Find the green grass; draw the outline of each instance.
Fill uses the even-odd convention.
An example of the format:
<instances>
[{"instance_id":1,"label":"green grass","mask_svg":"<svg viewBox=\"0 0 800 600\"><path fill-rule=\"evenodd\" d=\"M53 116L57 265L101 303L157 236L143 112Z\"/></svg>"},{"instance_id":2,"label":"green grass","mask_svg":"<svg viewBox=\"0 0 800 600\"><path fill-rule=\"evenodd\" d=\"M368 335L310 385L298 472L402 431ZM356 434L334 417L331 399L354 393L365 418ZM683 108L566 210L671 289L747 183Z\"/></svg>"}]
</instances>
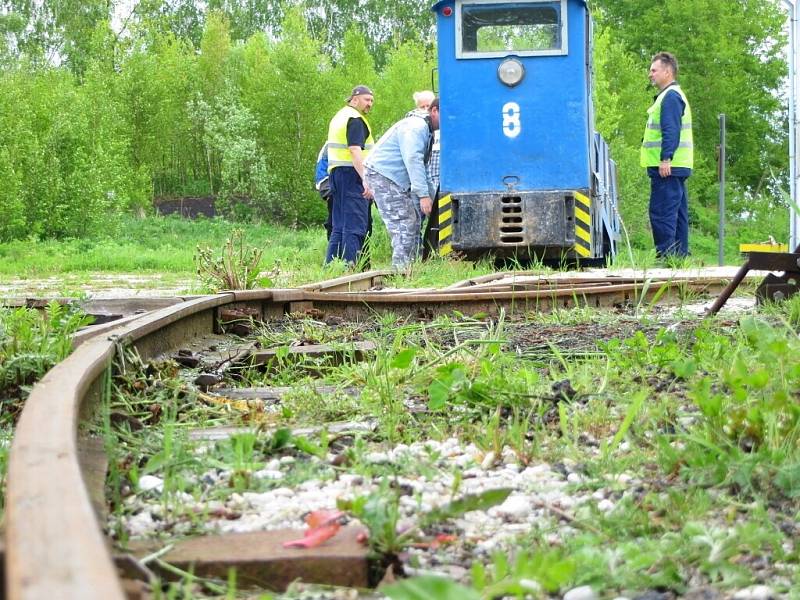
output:
<instances>
[{"instance_id":1,"label":"green grass","mask_svg":"<svg viewBox=\"0 0 800 600\"><path fill-rule=\"evenodd\" d=\"M97 238L41 241L28 240L0 244L0 285L13 279L32 280L54 277L58 279L49 286L68 291L89 287L183 287L188 292L204 291L194 262L197 246L203 246L219 252L236 228L243 230L245 244L264 250L260 267L275 287L295 286L346 274L344 263L322 266L327 244L323 228L296 229L264 224L236 224L219 219L186 220L176 217L149 217L141 219L127 217L119 228ZM493 272L495 268L491 262L473 263L435 259L416 265L411 278L397 278L397 285L421 287L445 285L458 280ZM374 269L390 268L391 252L387 231L375 214L370 267ZM113 279L115 275L143 277L141 282Z\"/></svg>"},{"instance_id":2,"label":"green grass","mask_svg":"<svg viewBox=\"0 0 800 600\"><path fill-rule=\"evenodd\" d=\"M185 220L175 217L153 217L138 219L126 218L119 230L109 232L106 236L90 239L34 242L23 241L0 244L0 274L7 276L34 277L81 272L133 273L142 272L162 272L192 276L194 272L193 255L198 244L220 249L234 228L243 228L247 240L251 245L265 248L265 267L275 263L288 271L303 266L315 256L321 265L325 245L324 232L321 237L319 230L296 230L268 225L240 225L216 219Z\"/></svg>"},{"instance_id":3,"label":"green grass","mask_svg":"<svg viewBox=\"0 0 800 600\"><path fill-rule=\"evenodd\" d=\"M765 316L745 317L738 323L676 319L677 329L660 328L653 320L640 331L628 333L632 317L596 310L561 311L552 321L521 315L487 322L451 315L420 324L388 314L360 324L331 326L309 319L289 319L262 328L257 335L263 347L279 348L293 341L340 344L349 339L373 339L379 348L371 359L334 365L316 360L283 362L266 374L255 369L240 374L242 386L283 385L293 388L275 415L254 413L198 403L192 390L180 381L141 366L119 381L114 410L137 406L135 414L147 418L155 404L163 408L162 420L141 440L121 429L116 456L123 480L132 480L145 471L165 478L165 523L186 523L180 493L223 500L232 493L334 478L336 471L384 481L400 477L434 477L444 472L459 480L439 456L390 464L373 463L368 454L390 449L396 444L455 436L488 454L510 449L521 464L578 464L583 478L570 489L586 494L603 488L616 507L602 513L592 501L572 507L568 524L553 514L494 556L473 555L472 598L523 597L534 583L553 593L588 584L605 596L640 594L660 587L681 594L701 584L726 592L763 582L765 564L770 570L766 582L779 592L787 592L800 581L800 557L792 539L800 489L800 414L795 397L800 381L797 300L770 307ZM328 433L301 439L246 435L216 444L199 455L180 432L214 423L269 423L286 427L368 417L378 418L376 434L357 437L344 451L345 463L335 468L318 460L333 448ZM565 334L531 360L516 350L523 328L561 327ZM281 482L257 481L249 476L272 458L288 454L297 458ZM570 354L571 336L585 335L586 324L599 324L609 330L591 353ZM197 478L211 464L230 471L230 483L204 491ZM361 398L307 393L312 384L360 388ZM392 507L394 491L379 488L376 503ZM202 519L196 518L183 532L202 530ZM427 410L409 411L409 402Z\"/></svg>"},{"instance_id":4,"label":"green grass","mask_svg":"<svg viewBox=\"0 0 800 600\"><path fill-rule=\"evenodd\" d=\"M53 366L68 356L72 350L72 334L80 327L91 321L73 308L52 303L43 311L23 308L13 309L0 308L0 520L3 512L7 458L15 423L33 384Z\"/></svg>"},{"instance_id":5,"label":"green grass","mask_svg":"<svg viewBox=\"0 0 800 600\"><path fill-rule=\"evenodd\" d=\"M335 263L323 268L326 241L322 228L296 229L266 224L236 224L220 219L199 219L194 221L173 217L156 216L143 218L126 217L114 229L94 238L38 241L28 240L0 244L0 285L11 280L36 280L50 277L57 278L47 287L69 292L94 287L178 287L187 292L199 292L205 290L196 274L194 259L198 245L219 252L235 229L242 229L246 244L264 250L260 266L274 286L294 286L345 274L344 264ZM475 262L434 259L415 265L410 278L397 277L389 283L404 287L439 287L461 280L497 271L491 260ZM372 240L371 269L389 268L391 260L391 248L386 230L376 213ZM634 249L631 254L623 244L613 269L634 267L646 269L659 266L651 249ZM698 256L690 258L675 266L689 268L715 264L713 257ZM124 283L113 276L141 276L142 280ZM544 273L550 270L533 265Z\"/></svg>"}]
</instances>

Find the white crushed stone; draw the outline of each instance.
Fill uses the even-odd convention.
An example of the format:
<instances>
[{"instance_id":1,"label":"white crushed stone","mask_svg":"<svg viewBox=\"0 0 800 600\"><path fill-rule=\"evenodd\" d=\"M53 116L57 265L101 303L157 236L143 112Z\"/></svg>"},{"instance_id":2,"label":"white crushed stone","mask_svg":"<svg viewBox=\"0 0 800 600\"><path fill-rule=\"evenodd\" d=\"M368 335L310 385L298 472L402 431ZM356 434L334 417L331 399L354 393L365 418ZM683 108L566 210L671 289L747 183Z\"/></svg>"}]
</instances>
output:
<instances>
[{"instance_id":1,"label":"white crushed stone","mask_svg":"<svg viewBox=\"0 0 800 600\"><path fill-rule=\"evenodd\" d=\"M597 503L597 507L600 512L607 513L613 511L616 506L614 502L608 499L604 499Z\"/></svg>"},{"instance_id":2,"label":"white crushed stone","mask_svg":"<svg viewBox=\"0 0 800 600\"><path fill-rule=\"evenodd\" d=\"M582 475L575 472L570 472L567 477L567 481L572 484L578 484L582 483L587 479Z\"/></svg>"},{"instance_id":3,"label":"white crushed stone","mask_svg":"<svg viewBox=\"0 0 800 600\"><path fill-rule=\"evenodd\" d=\"M507 447L496 453L483 451L472 444L462 445L454 438L442 442L428 441L377 449L361 457L362 464L396 465L399 473L390 477L393 485L406 493L399 498L400 515L398 530L416 528L421 514L442 506L456 498L500 488L512 490L503 502L486 510L472 511L449 520L448 532L453 534L461 548L477 560L490 560L493 553L511 554L517 547L519 538L536 529L549 532L544 535L546 542L559 545L565 537L578 532L558 512L583 515L586 510L612 515L621 498L629 497L638 480L632 473L622 472L609 477L600 489L580 489L588 479L579 472L580 466L565 458L556 466L543 462L520 466L512 449ZM312 461L312 457L283 457L268 460L252 474L253 478L278 487L265 491L232 492L224 499L208 500L212 493L228 486L233 473L229 470L211 469L196 478L201 488L193 497L185 493L151 493L163 489L164 480L150 475L139 478L140 489L151 492L127 498L123 525L131 538L143 538L168 531L177 535L197 528L197 522L174 518L171 506L182 501L184 511L212 517L203 524L208 532L232 533L305 527L303 519L309 511L336 508L337 499L353 499L378 490L384 481L353 472L321 474L317 478L289 485L295 465ZM470 575L462 563L464 557L451 559L455 564L446 564L441 553L412 549L415 568L421 573L437 572L466 583ZM733 600L769 600L776 597L774 590L767 585L755 585L729 595ZM590 586L582 586L567 591L563 598L567 600L597 600L599 596ZM535 582L531 580L530 595L540 595Z\"/></svg>"},{"instance_id":4,"label":"white crushed stone","mask_svg":"<svg viewBox=\"0 0 800 600\"><path fill-rule=\"evenodd\" d=\"M155 476L149 475L144 475L139 478L138 482L138 486L140 490L146 492L150 491L154 491L161 492L163 489L164 481L160 478Z\"/></svg>"},{"instance_id":5,"label":"white crushed stone","mask_svg":"<svg viewBox=\"0 0 800 600\"><path fill-rule=\"evenodd\" d=\"M756 585L736 592L733 596L733 600L769 600L775 597L775 592L769 586L763 585Z\"/></svg>"},{"instance_id":6,"label":"white crushed stone","mask_svg":"<svg viewBox=\"0 0 800 600\"><path fill-rule=\"evenodd\" d=\"M555 470L547 463L520 465L513 450L507 447L498 453L485 453L473 444L465 445L454 438L440 442L429 441L398 445L393 448L373 451L361 459L368 464L397 464L403 474L393 478L394 483L410 494L400 496L401 522L405 528L416 526L420 514L442 506L456 498L500 488L510 489L511 493L502 504L483 511L472 511L450 521L459 542L473 545L476 553L486 555L496 551L510 551L517 537L540 525L550 525L559 518L548 507L569 511L588 502L595 503L590 492L575 489L585 478L569 470L575 465L565 461L566 473ZM196 500L185 495L186 510L214 516L204 524L209 532L229 533L304 527L303 517L310 511L335 508L337 499L352 499L378 490L382 481L353 473L341 473L329 479L312 479L293 486L284 485L264 492L249 491L230 494L225 500L211 502L205 498L214 490L228 485L233 472L212 468L197 479L203 489ZM164 511L165 499L140 496L127 499L126 503L135 515L125 518L124 525L131 537L145 537L158 533L170 517ZM252 474L254 479L279 484L290 474L295 462L309 458L282 457L270 460ZM430 466L424 469L407 468L416 462ZM572 529L561 521L559 527L563 533ZM426 554L421 552L421 567L425 568ZM456 483L456 472L461 473L460 483ZM239 518L229 519L230 513L239 514Z\"/></svg>"},{"instance_id":7,"label":"white crushed stone","mask_svg":"<svg viewBox=\"0 0 800 600\"><path fill-rule=\"evenodd\" d=\"M490 508L488 512L490 516L497 517L503 517L512 521L525 519L530 513L532 509L531 503L529 498L521 494L512 494L500 505Z\"/></svg>"},{"instance_id":8,"label":"white crushed stone","mask_svg":"<svg viewBox=\"0 0 800 600\"><path fill-rule=\"evenodd\" d=\"M493 451L489 451L484 457L480 464L481 469L486 470L491 469L494 465L497 459L496 455Z\"/></svg>"},{"instance_id":9,"label":"white crushed stone","mask_svg":"<svg viewBox=\"0 0 800 600\"><path fill-rule=\"evenodd\" d=\"M597 600L598 597L594 590L589 586L582 586L571 589L565 593L562 600Z\"/></svg>"},{"instance_id":10,"label":"white crushed stone","mask_svg":"<svg viewBox=\"0 0 800 600\"><path fill-rule=\"evenodd\" d=\"M263 469L257 471L253 473L253 477L257 479L268 480L278 480L283 479L285 475L282 471L278 470L267 469Z\"/></svg>"},{"instance_id":11,"label":"white crushed stone","mask_svg":"<svg viewBox=\"0 0 800 600\"><path fill-rule=\"evenodd\" d=\"M128 518L125 524L128 532L131 537L143 537L156 531L156 525L153 519L152 511L143 511Z\"/></svg>"},{"instance_id":12,"label":"white crushed stone","mask_svg":"<svg viewBox=\"0 0 800 600\"><path fill-rule=\"evenodd\" d=\"M388 453L382 452L372 452L366 456L366 462L373 464L387 464L391 462L391 459Z\"/></svg>"}]
</instances>

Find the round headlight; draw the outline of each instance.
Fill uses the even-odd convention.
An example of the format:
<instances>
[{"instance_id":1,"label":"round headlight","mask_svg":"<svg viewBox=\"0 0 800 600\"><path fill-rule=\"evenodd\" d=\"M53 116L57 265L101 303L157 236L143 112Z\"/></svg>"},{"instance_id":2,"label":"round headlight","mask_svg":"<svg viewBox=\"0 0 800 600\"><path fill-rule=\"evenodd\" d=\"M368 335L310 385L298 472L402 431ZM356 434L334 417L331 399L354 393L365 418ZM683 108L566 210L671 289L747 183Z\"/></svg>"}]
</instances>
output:
<instances>
[{"instance_id":1,"label":"round headlight","mask_svg":"<svg viewBox=\"0 0 800 600\"><path fill-rule=\"evenodd\" d=\"M525 73L524 67L520 61L516 59L510 58L501 63L498 68L498 76L501 82L510 87L514 87L520 83L524 77Z\"/></svg>"}]
</instances>

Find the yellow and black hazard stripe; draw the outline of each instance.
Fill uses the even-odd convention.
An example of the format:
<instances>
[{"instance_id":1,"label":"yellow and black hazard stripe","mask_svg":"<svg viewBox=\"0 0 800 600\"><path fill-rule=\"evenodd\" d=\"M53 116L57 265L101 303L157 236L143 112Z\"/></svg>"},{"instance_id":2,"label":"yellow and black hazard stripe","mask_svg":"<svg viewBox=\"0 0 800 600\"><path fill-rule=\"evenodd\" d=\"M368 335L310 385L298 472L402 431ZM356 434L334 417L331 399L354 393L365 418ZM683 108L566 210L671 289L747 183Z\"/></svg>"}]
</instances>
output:
<instances>
[{"instance_id":1,"label":"yellow and black hazard stripe","mask_svg":"<svg viewBox=\"0 0 800 600\"><path fill-rule=\"evenodd\" d=\"M452 199L450 193L438 199L439 212L438 216L439 234L439 242L438 247L440 256L444 256L452 252L452 225L453 221L452 206Z\"/></svg>"},{"instance_id":2,"label":"yellow and black hazard stripe","mask_svg":"<svg viewBox=\"0 0 800 600\"><path fill-rule=\"evenodd\" d=\"M592 229L591 200L590 198L578 192L574 192L575 244L574 248L576 253L582 257L590 257L592 245Z\"/></svg>"}]
</instances>

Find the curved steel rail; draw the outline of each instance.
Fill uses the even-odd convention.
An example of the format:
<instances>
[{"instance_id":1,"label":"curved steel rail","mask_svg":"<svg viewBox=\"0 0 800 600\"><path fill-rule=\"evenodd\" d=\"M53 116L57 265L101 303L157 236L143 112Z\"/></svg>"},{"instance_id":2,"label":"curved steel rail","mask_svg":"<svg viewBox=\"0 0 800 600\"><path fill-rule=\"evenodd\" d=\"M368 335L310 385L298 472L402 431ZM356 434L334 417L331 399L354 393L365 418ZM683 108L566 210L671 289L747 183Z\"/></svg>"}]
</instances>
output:
<instances>
[{"instance_id":1,"label":"curved steel rail","mask_svg":"<svg viewBox=\"0 0 800 600\"><path fill-rule=\"evenodd\" d=\"M686 282L651 282L649 289L639 283L546 288L515 290L457 288L432 292L389 293L376 291L343 292L338 290L369 287L360 275L353 280L341 278L334 283L316 284L303 289L231 292L195 299L141 316L83 341L68 359L57 365L36 385L28 399L16 429L9 460L6 515L6 586L9 599L123 599L124 595L109 549L95 514L82 476L78 453L79 440L78 427L82 415L92 411L100 397L103 378L121 344L134 344L144 359L173 349L187 339L213 332L222 307L249 307L266 319L304 310L331 310L359 316L384 309L428 316L437 311L480 310L498 311L500 307L526 310L581 303L598 304L601 297L614 303L657 292L663 286L687 286Z\"/></svg>"},{"instance_id":2,"label":"curved steel rail","mask_svg":"<svg viewBox=\"0 0 800 600\"><path fill-rule=\"evenodd\" d=\"M213 326L213 309L232 300L232 294L223 294L190 301L158 311L114 330L112 336L96 337L84 342L64 361L52 369L32 390L16 428L9 460L6 515L6 585L9 598L112 599L125 597L109 551L83 481L78 455L78 426L81 415L99 395L103 374L110 367L119 341L145 341L148 335L188 319L198 325L203 319L209 331Z\"/></svg>"}]
</instances>

